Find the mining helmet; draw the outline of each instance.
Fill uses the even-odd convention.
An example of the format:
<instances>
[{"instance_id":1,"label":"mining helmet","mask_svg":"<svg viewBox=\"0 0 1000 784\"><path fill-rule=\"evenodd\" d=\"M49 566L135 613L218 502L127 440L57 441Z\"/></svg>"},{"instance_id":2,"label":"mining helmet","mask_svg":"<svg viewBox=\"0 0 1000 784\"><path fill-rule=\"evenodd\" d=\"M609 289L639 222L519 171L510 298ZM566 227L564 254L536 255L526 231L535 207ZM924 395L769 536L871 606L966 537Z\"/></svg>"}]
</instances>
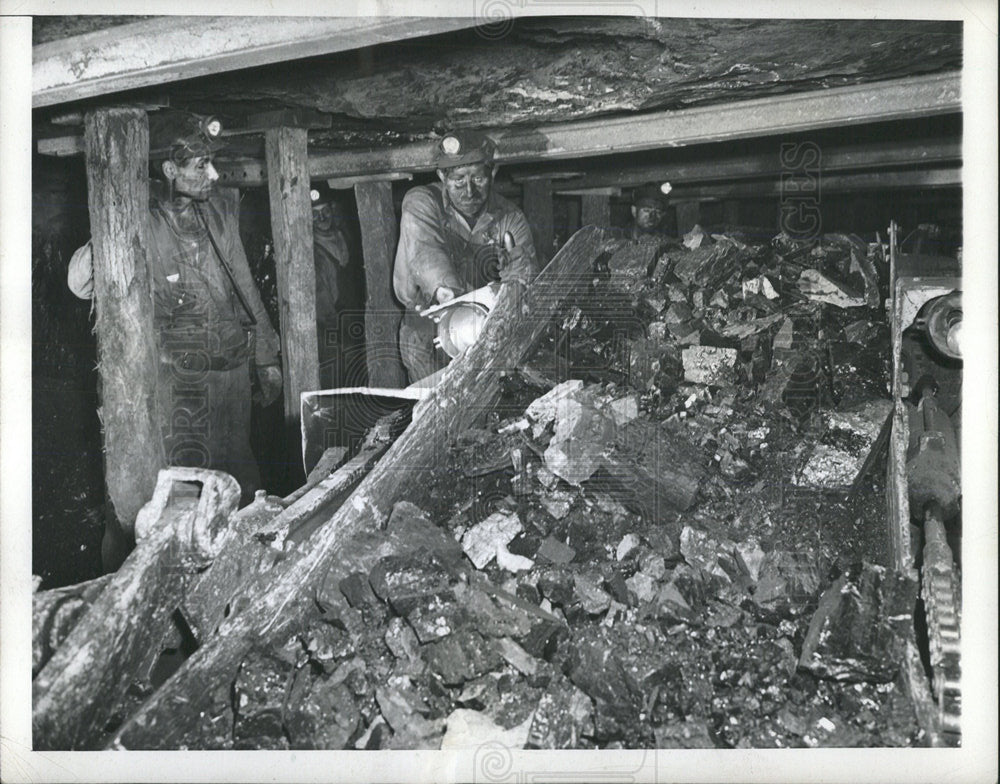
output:
<instances>
[{"instance_id":1,"label":"mining helmet","mask_svg":"<svg viewBox=\"0 0 1000 784\"><path fill-rule=\"evenodd\" d=\"M446 169L464 165L482 163L489 164L493 162L496 150L496 145L492 139L482 132L471 130L457 130L446 134L439 140L435 152L435 164L438 169Z\"/></svg>"},{"instance_id":2,"label":"mining helmet","mask_svg":"<svg viewBox=\"0 0 1000 784\"><path fill-rule=\"evenodd\" d=\"M188 112L167 110L150 115L149 124L149 158L153 160L174 159L187 159L210 155L225 145L221 140L222 123L218 118L211 116L203 116Z\"/></svg>"},{"instance_id":3,"label":"mining helmet","mask_svg":"<svg viewBox=\"0 0 1000 784\"><path fill-rule=\"evenodd\" d=\"M658 208L662 210L666 209L668 202L666 193L669 191L669 184L665 183L663 185L655 184L649 184L638 187L633 191L633 206L637 207L646 206Z\"/></svg>"},{"instance_id":4,"label":"mining helmet","mask_svg":"<svg viewBox=\"0 0 1000 784\"><path fill-rule=\"evenodd\" d=\"M320 185L313 185L310 190L310 195L311 207L316 208L330 204L332 195L328 189Z\"/></svg>"}]
</instances>

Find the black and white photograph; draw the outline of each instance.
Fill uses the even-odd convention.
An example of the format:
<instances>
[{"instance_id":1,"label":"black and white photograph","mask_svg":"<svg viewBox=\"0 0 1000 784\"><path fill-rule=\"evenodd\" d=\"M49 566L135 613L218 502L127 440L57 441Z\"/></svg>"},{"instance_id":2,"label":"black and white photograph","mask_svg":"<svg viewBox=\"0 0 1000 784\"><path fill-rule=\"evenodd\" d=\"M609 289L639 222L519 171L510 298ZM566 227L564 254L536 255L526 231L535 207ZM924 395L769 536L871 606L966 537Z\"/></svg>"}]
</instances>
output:
<instances>
[{"instance_id":1,"label":"black and white photograph","mask_svg":"<svg viewBox=\"0 0 1000 784\"><path fill-rule=\"evenodd\" d=\"M233 5L3 3L2 266L3 781L995 781L997 776L997 10L995 2L669 5L660 0L469 0L465 4Z\"/></svg>"}]
</instances>

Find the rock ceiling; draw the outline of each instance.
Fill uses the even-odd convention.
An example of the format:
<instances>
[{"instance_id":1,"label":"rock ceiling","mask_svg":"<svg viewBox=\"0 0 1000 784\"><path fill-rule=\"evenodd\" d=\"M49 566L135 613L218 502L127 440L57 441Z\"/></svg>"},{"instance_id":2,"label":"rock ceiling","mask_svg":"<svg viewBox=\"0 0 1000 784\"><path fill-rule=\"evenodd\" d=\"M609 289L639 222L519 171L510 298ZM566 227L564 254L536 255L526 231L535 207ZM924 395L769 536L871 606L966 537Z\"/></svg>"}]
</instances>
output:
<instances>
[{"instance_id":1,"label":"rock ceiling","mask_svg":"<svg viewBox=\"0 0 1000 784\"><path fill-rule=\"evenodd\" d=\"M740 20L614 17L537 17L518 19L509 29L474 29L174 83L158 89L157 95L167 94L171 105L220 114L237 125L253 113L280 108L308 107L332 115L330 129L309 132L312 147L377 146L426 138L443 128L527 126L740 100L766 95L839 86L959 69L962 62L962 25L957 22L842 20ZM36 42L59 36L57 22L36 23ZM107 24L130 20L114 17Z\"/></svg>"}]
</instances>

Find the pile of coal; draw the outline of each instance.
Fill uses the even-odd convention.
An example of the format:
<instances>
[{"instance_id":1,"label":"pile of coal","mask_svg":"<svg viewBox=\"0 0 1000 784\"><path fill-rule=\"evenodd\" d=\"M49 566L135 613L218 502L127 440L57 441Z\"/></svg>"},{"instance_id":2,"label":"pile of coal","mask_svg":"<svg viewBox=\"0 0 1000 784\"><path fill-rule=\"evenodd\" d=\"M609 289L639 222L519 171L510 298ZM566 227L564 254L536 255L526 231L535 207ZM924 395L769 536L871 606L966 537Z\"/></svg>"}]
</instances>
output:
<instances>
[{"instance_id":1,"label":"pile of coal","mask_svg":"<svg viewBox=\"0 0 1000 784\"><path fill-rule=\"evenodd\" d=\"M507 373L504 398L491 418L454 438L433 479L430 505L398 504L388 523L400 546L329 589L339 596L316 597L317 611L281 649L253 651L240 668L217 742L223 748L469 749L491 740L514 748L748 748L913 745L920 733L898 671L899 651L911 632L915 586L885 568L879 472L874 472L860 506L848 506L845 490L856 479L887 412L888 333L879 314L881 251L844 234L800 242L782 234L765 244L704 232L676 249L621 242L585 293L569 302L524 367Z\"/></svg>"}]
</instances>

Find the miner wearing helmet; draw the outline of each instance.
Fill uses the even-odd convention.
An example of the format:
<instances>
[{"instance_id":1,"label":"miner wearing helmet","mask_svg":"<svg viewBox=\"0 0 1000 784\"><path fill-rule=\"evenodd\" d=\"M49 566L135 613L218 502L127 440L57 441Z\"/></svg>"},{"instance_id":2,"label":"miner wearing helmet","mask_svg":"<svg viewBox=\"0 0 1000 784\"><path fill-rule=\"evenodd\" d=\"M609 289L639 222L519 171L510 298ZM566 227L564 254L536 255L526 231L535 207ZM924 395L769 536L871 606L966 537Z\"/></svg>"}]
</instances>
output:
<instances>
[{"instance_id":1,"label":"miner wearing helmet","mask_svg":"<svg viewBox=\"0 0 1000 784\"><path fill-rule=\"evenodd\" d=\"M339 375L337 365L339 349L347 337L342 320L344 315L342 304L344 299L341 272L349 266L351 256L343 224L343 215L329 188L321 184L312 186L310 192L312 211L312 229L316 286L316 311L320 377L322 385L326 387L336 386Z\"/></svg>"},{"instance_id":2,"label":"miner wearing helmet","mask_svg":"<svg viewBox=\"0 0 1000 784\"><path fill-rule=\"evenodd\" d=\"M632 233L631 239L654 238L666 238L664 223L667 213L669 184L646 184L633 189L631 212L633 218Z\"/></svg>"},{"instance_id":3,"label":"miner wearing helmet","mask_svg":"<svg viewBox=\"0 0 1000 784\"><path fill-rule=\"evenodd\" d=\"M159 360L157 370L157 403L166 464L224 470L240 482L243 503L249 502L260 483L259 470L250 445L251 367L255 367L263 405L275 400L280 392L282 376L278 356L278 340L257 290L238 231L239 193L234 189L217 190L213 155L221 146L219 121L190 113L169 110L151 115L149 125L150 194L148 240L154 324ZM82 298L93 297L93 269L89 243L75 253L69 268L69 287ZM106 568L116 568L130 548L129 533L109 526L101 549Z\"/></svg>"},{"instance_id":4,"label":"miner wearing helmet","mask_svg":"<svg viewBox=\"0 0 1000 784\"><path fill-rule=\"evenodd\" d=\"M530 281L537 272L537 261L529 225L523 211L493 190L495 145L487 135L473 131L457 131L443 135L437 144L435 160L439 182L411 189L404 197L393 277L394 291L406 310L399 331L400 352L412 383L445 366L448 357L433 345L435 325L417 312L496 280Z\"/></svg>"}]
</instances>

